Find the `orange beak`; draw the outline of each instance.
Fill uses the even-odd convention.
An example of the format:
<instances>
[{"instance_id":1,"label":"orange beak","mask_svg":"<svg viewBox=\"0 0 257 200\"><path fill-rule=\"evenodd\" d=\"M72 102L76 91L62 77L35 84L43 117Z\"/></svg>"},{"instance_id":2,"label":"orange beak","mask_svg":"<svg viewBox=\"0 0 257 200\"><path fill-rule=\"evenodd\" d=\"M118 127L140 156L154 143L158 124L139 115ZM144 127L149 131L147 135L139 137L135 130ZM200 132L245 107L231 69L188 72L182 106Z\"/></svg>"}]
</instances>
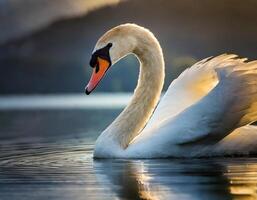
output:
<instances>
[{"instance_id":1,"label":"orange beak","mask_svg":"<svg viewBox=\"0 0 257 200\"><path fill-rule=\"evenodd\" d=\"M93 72L91 76L90 80L86 87L85 91L88 96L92 91L93 91L104 76L106 72L110 66L110 62L106 60L99 57L97 57L97 63L95 67L93 68Z\"/></svg>"}]
</instances>

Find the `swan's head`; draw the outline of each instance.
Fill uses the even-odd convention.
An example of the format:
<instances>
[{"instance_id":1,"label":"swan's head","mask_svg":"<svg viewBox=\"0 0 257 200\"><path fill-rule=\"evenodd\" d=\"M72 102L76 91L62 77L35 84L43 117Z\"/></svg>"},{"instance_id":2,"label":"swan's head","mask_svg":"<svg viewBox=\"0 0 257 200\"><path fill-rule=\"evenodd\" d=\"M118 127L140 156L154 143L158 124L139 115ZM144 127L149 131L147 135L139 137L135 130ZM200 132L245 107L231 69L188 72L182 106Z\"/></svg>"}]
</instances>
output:
<instances>
[{"instance_id":1,"label":"swan's head","mask_svg":"<svg viewBox=\"0 0 257 200\"><path fill-rule=\"evenodd\" d=\"M137 42L136 39L132 33L134 30L142 28L138 26L133 24L124 24L126 25L121 25L114 28L104 34L98 41L93 51L92 56L90 61L90 65L93 69L93 71L89 82L85 89L86 94L90 94L94 90L106 73L111 66L115 64L118 60L122 58L128 54L133 52Z\"/></svg>"}]
</instances>

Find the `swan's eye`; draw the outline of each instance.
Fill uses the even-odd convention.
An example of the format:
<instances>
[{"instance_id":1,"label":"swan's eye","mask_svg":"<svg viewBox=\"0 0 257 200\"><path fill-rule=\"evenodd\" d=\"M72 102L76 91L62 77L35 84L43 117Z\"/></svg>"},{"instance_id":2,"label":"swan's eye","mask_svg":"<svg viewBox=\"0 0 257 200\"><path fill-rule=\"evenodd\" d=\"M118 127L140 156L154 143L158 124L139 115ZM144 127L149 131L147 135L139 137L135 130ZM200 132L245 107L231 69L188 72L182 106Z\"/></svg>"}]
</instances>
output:
<instances>
[{"instance_id":1,"label":"swan's eye","mask_svg":"<svg viewBox=\"0 0 257 200\"><path fill-rule=\"evenodd\" d=\"M108 61L110 64L111 66L111 61L109 53L109 51L113 44L111 43L109 43L104 47L95 51L92 55L90 62L90 66L93 68L95 68L97 64L97 58L99 57Z\"/></svg>"},{"instance_id":2,"label":"swan's eye","mask_svg":"<svg viewBox=\"0 0 257 200\"><path fill-rule=\"evenodd\" d=\"M114 45L112 43L108 43L107 46L108 47L110 48Z\"/></svg>"}]
</instances>

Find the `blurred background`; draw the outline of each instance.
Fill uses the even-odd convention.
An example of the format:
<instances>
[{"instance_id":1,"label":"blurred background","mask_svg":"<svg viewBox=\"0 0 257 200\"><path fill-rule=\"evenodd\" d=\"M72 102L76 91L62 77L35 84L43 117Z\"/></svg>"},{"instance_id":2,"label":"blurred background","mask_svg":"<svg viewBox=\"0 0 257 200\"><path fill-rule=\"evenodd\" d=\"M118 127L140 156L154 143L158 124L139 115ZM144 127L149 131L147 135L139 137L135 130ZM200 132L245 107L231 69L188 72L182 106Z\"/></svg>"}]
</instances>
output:
<instances>
[{"instance_id":1,"label":"blurred background","mask_svg":"<svg viewBox=\"0 0 257 200\"><path fill-rule=\"evenodd\" d=\"M185 68L189 67L197 61L204 58L221 54L225 52L238 54L243 57L257 59L257 0L225 0L221 1L211 0L207 1L193 0L93 0L0 0L0 140L15 142L25 139L28 143L27 137L33 138L39 141L53 138L58 141L66 137L91 137L93 142L99 134L112 122L128 102L137 83L139 64L134 56L128 56L113 66L91 96L84 95L84 89L91 75L92 69L89 65L92 51L99 37L111 28L123 23L135 23L148 28L155 34L163 48L166 65L165 91L173 79L177 77Z\"/></svg>"},{"instance_id":2,"label":"blurred background","mask_svg":"<svg viewBox=\"0 0 257 200\"><path fill-rule=\"evenodd\" d=\"M88 65L92 50L97 40L104 32L117 25L128 22L136 23L150 29L156 36L160 42L164 52L166 64L166 78L165 87L186 68L190 66L198 60L206 57L220 54L225 52L238 54L251 59L256 59L257 51L257 0L225 0L221 1L211 0L207 1L193 0L130 0L126 1L114 0L0 0L0 95L25 94L43 94L84 93L84 89L92 70ZM136 84L138 73L138 62L133 56L129 56L113 67L95 92L132 92Z\"/></svg>"},{"instance_id":3,"label":"blurred background","mask_svg":"<svg viewBox=\"0 0 257 200\"><path fill-rule=\"evenodd\" d=\"M89 62L93 48L99 37L111 28L123 23L135 23L150 29L158 39L163 49L166 65L166 77L164 91L169 86L170 82L180 74L185 68L189 67L198 60L211 56L215 56L226 52L238 54L251 60L257 58L257 0L126 0L0 0L0 200L33 199L72 199L76 200L93 199L184 199L189 200L207 199L211 200L224 199L257 199L257 158L226 158L203 160L140 160L132 161L118 160L110 161L94 161L92 157L94 144L97 137L117 116L128 102L137 83L139 63L134 56L128 56L112 67L95 91L89 97L83 93L92 71Z\"/></svg>"}]
</instances>

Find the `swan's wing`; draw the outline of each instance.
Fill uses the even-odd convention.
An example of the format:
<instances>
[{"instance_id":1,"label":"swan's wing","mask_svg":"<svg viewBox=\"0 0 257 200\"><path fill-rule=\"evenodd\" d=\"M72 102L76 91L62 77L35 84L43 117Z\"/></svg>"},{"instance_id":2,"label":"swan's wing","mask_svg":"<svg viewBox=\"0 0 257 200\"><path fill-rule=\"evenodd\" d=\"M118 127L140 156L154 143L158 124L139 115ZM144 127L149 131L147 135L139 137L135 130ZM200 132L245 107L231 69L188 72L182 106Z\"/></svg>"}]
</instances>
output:
<instances>
[{"instance_id":1,"label":"swan's wing","mask_svg":"<svg viewBox=\"0 0 257 200\"><path fill-rule=\"evenodd\" d=\"M235 129L253 122L257 120L257 61L253 61L248 63L243 63L240 65L232 65L225 67L216 69L219 82L209 93L200 100L175 116L167 119L159 126L159 133L164 134L163 138L172 138L173 142L177 144L200 143L212 143L221 140Z\"/></svg>"},{"instance_id":2,"label":"swan's wing","mask_svg":"<svg viewBox=\"0 0 257 200\"><path fill-rule=\"evenodd\" d=\"M219 142L217 144L214 149L215 154L218 155L237 155L235 154L241 155L245 155L256 154L257 150L257 126L252 125L248 125L239 128L235 130L234 131Z\"/></svg>"},{"instance_id":3,"label":"swan's wing","mask_svg":"<svg viewBox=\"0 0 257 200\"><path fill-rule=\"evenodd\" d=\"M172 82L167 91L161 100L153 115L145 128L152 128L157 126L164 120L171 117L176 115L188 107L192 105L207 94L217 85L218 81L217 74L215 70L219 68L225 68L232 65L235 66L240 65L247 59L238 59L236 55L229 55L225 54L212 58L207 58L198 62L191 67L186 70L176 79Z\"/></svg>"}]
</instances>

